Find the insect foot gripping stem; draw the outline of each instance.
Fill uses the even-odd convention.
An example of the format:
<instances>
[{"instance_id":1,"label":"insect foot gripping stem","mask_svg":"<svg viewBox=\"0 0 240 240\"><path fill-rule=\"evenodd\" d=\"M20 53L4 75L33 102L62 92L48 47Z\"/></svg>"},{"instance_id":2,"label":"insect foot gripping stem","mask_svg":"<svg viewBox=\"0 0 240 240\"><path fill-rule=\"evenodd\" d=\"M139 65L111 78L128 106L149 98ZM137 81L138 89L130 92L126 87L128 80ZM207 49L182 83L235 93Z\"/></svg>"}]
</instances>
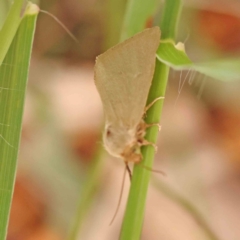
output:
<instances>
[{"instance_id":1,"label":"insect foot gripping stem","mask_svg":"<svg viewBox=\"0 0 240 240\"><path fill-rule=\"evenodd\" d=\"M159 97L155 99L154 99L151 103L146 106L144 110L144 116L148 110L159 100L161 100L165 98L166 97Z\"/></svg>"},{"instance_id":2,"label":"insect foot gripping stem","mask_svg":"<svg viewBox=\"0 0 240 240\"><path fill-rule=\"evenodd\" d=\"M146 129L149 127L154 126L158 126L159 130L161 128L159 124L158 123L148 124L147 124L142 120L139 124L137 129L136 138L138 142L139 147L144 146L146 146L150 145L154 147L156 153L157 149L157 147L155 143L150 142L144 138L144 137L146 133Z\"/></svg>"},{"instance_id":3,"label":"insect foot gripping stem","mask_svg":"<svg viewBox=\"0 0 240 240\"><path fill-rule=\"evenodd\" d=\"M148 141L145 139L144 139L141 145L142 146L149 146L149 145L154 147L155 153L156 153L158 148L156 144L153 143Z\"/></svg>"},{"instance_id":4,"label":"insect foot gripping stem","mask_svg":"<svg viewBox=\"0 0 240 240\"><path fill-rule=\"evenodd\" d=\"M146 129L153 126L157 126L159 131L161 130L161 125L159 123L155 123L147 124L146 122Z\"/></svg>"},{"instance_id":5,"label":"insect foot gripping stem","mask_svg":"<svg viewBox=\"0 0 240 240\"><path fill-rule=\"evenodd\" d=\"M128 173L130 181L132 180L132 172L128 164L128 162L125 162L126 169Z\"/></svg>"},{"instance_id":6,"label":"insect foot gripping stem","mask_svg":"<svg viewBox=\"0 0 240 240\"><path fill-rule=\"evenodd\" d=\"M140 162L142 160L142 156L140 152L140 145L136 143L136 144L133 145L125 148L122 154L122 158L123 158L125 163L131 162L136 163Z\"/></svg>"}]
</instances>

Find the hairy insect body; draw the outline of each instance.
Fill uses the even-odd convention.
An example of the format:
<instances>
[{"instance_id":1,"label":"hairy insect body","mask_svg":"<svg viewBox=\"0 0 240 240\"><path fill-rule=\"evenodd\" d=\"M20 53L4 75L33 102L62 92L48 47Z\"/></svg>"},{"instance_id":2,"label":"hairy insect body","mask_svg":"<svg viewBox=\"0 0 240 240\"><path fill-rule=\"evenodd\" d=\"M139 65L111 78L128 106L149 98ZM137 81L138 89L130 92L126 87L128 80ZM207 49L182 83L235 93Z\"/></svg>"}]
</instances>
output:
<instances>
[{"instance_id":1,"label":"hairy insect body","mask_svg":"<svg viewBox=\"0 0 240 240\"><path fill-rule=\"evenodd\" d=\"M105 118L106 122L103 137L104 145L107 151L114 156L123 159L127 166L128 162L138 163L142 158L140 147L144 145L154 145L144 139L145 133L148 126L143 120L144 112L146 111L145 107L154 72L156 56L156 52L160 42L160 28L154 27L145 30L108 50L97 57L94 72L95 83L103 104Z\"/></svg>"}]
</instances>

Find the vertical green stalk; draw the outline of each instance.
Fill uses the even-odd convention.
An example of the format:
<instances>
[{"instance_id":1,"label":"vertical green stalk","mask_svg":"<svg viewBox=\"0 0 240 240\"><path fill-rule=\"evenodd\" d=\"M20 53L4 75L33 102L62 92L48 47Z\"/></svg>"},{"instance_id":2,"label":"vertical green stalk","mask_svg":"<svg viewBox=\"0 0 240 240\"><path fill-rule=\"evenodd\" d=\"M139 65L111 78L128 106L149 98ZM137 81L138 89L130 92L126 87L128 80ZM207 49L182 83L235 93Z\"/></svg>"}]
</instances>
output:
<instances>
[{"instance_id":1,"label":"vertical green stalk","mask_svg":"<svg viewBox=\"0 0 240 240\"><path fill-rule=\"evenodd\" d=\"M113 46L119 42L121 32L118 30L121 28L125 9L126 4L127 0L113 0L115 1L110 0L106 0L104 6L105 19L104 23L105 33L104 44L103 49L105 50Z\"/></svg>"},{"instance_id":2,"label":"vertical green stalk","mask_svg":"<svg viewBox=\"0 0 240 240\"><path fill-rule=\"evenodd\" d=\"M101 172L103 160L101 162L103 150L102 147L99 147L93 158L89 167L89 171L86 178L82 188L83 189L80 194L80 198L78 208L76 213L76 217L73 220L73 224L68 237L68 240L74 240L78 239L78 237L79 231L85 218L88 211L92 203L93 198L95 195L99 187L99 177Z\"/></svg>"},{"instance_id":3,"label":"vertical green stalk","mask_svg":"<svg viewBox=\"0 0 240 240\"><path fill-rule=\"evenodd\" d=\"M14 186L16 171L18 152L21 132L23 111L28 73L31 52L36 19L39 10L36 5L29 3L23 19L15 36L0 68L0 240L5 240L6 236L9 216L10 209Z\"/></svg>"},{"instance_id":4,"label":"vertical green stalk","mask_svg":"<svg viewBox=\"0 0 240 240\"><path fill-rule=\"evenodd\" d=\"M144 219L144 213L147 193L151 172L142 167L143 165L152 168L155 152L152 146L142 147L143 161L139 164L135 164L133 174L128 200L125 213L120 236L120 240L139 240L141 235L142 227ZM161 24L162 36L163 39L170 38L174 39L179 16L181 11L181 0L165 0L165 2ZM156 61L155 71L153 80L148 99L148 103L152 102L155 99L160 96L165 96L166 89L169 71L169 67L162 63ZM160 122L161 114L163 105L163 101L160 100L149 109L146 120L147 123L156 123ZM159 128L154 126L147 130L146 139L151 142L156 143ZM159 205L159 211L161 211L161 207Z\"/></svg>"},{"instance_id":5,"label":"vertical green stalk","mask_svg":"<svg viewBox=\"0 0 240 240\"><path fill-rule=\"evenodd\" d=\"M165 0L165 5L163 10L163 14L161 22L161 38L162 40L169 39L175 40L176 31L179 20L180 15L182 6L182 4L181 0Z\"/></svg>"},{"instance_id":6,"label":"vertical green stalk","mask_svg":"<svg viewBox=\"0 0 240 240\"><path fill-rule=\"evenodd\" d=\"M156 0L128 0L127 3L124 19L123 24L120 41L126 40L128 38L143 30L146 26L149 20L150 21L151 21L154 14L154 10L155 12L160 1Z\"/></svg>"}]
</instances>

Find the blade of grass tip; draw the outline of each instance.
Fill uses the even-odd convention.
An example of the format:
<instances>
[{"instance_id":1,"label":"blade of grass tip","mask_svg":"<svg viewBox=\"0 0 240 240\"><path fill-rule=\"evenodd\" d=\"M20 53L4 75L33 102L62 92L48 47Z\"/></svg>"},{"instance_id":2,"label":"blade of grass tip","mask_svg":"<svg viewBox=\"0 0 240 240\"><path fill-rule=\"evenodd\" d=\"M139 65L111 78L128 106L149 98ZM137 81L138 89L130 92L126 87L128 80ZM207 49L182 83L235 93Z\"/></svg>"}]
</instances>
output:
<instances>
[{"instance_id":1,"label":"blade of grass tip","mask_svg":"<svg viewBox=\"0 0 240 240\"><path fill-rule=\"evenodd\" d=\"M125 213L119 240L139 240L141 235L147 193L151 172L145 169L142 165L152 168L153 161L155 153L152 146L142 148L143 161L139 164L134 165L133 175ZM181 0L169 0L164 3L163 16L161 24L161 29L163 38L170 38L174 39L176 27L178 23L178 19L181 11ZM148 99L148 104L158 97L165 95L169 71L169 67L157 60L153 80ZM148 112L146 122L149 123L155 123L160 121L163 103L163 101L157 101ZM147 132L146 139L151 142L156 143L158 132L158 127L151 127ZM170 26L173 29L169 29Z\"/></svg>"},{"instance_id":2,"label":"blade of grass tip","mask_svg":"<svg viewBox=\"0 0 240 240\"><path fill-rule=\"evenodd\" d=\"M0 65L1 65L9 48L12 41L16 33L20 23L22 19L24 14L23 14L26 8L26 3L28 3L24 0L15 0L11 7L7 17L3 26L0 31L0 47L1 45L0 52Z\"/></svg>"},{"instance_id":3,"label":"blade of grass tip","mask_svg":"<svg viewBox=\"0 0 240 240\"><path fill-rule=\"evenodd\" d=\"M26 10L25 15L13 40L4 60L4 62L11 65L3 64L0 68L0 87L2 87L0 94L0 153L0 240L4 240L6 237L9 215L14 185L16 170L18 151L20 139L25 93L28 75L28 71L31 52L36 19L38 12L38 8L36 5L29 3Z\"/></svg>"}]
</instances>

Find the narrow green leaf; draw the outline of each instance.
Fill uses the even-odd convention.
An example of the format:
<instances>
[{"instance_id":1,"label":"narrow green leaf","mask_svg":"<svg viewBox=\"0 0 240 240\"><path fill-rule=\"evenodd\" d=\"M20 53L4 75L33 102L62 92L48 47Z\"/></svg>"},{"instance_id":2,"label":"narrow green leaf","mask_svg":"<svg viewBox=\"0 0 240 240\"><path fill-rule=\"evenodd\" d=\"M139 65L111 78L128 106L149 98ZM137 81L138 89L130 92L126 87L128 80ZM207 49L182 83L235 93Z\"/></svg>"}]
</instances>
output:
<instances>
[{"instance_id":1,"label":"narrow green leaf","mask_svg":"<svg viewBox=\"0 0 240 240\"><path fill-rule=\"evenodd\" d=\"M184 49L184 44L182 43L174 44L173 40L165 40L161 41L160 45L157 51L157 59L161 62L167 65L176 70L186 70L191 69L199 72L209 77L219 80L223 81L227 81L240 80L240 58L236 59L222 59L208 62L204 62L194 63L190 60Z\"/></svg>"},{"instance_id":2,"label":"narrow green leaf","mask_svg":"<svg viewBox=\"0 0 240 240\"><path fill-rule=\"evenodd\" d=\"M193 69L201 73L213 78L217 80L226 81L231 81L240 80L240 58L236 59L225 59L208 62L194 64Z\"/></svg>"},{"instance_id":3,"label":"narrow green leaf","mask_svg":"<svg viewBox=\"0 0 240 240\"><path fill-rule=\"evenodd\" d=\"M0 47L1 45L0 52L0 66L2 63L3 59L4 59L7 52L16 33L20 23L24 15L24 13L26 5L26 1L24 0L15 0L11 7L8 15L3 26L0 31Z\"/></svg>"},{"instance_id":4,"label":"narrow green leaf","mask_svg":"<svg viewBox=\"0 0 240 240\"><path fill-rule=\"evenodd\" d=\"M159 47L157 51L157 56L158 60L171 67L177 70L187 69L193 66L193 64L192 62L187 55L184 50L184 45L180 43L176 45L174 44L173 40L163 40L165 41L161 41Z\"/></svg>"},{"instance_id":5,"label":"narrow green leaf","mask_svg":"<svg viewBox=\"0 0 240 240\"><path fill-rule=\"evenodd\" d=\"M99 180L103 161L101 161L102 159L103 150L101 146L96 152L94 158L93 158L89 167L87 177L84 184L83 185L82 191L80 193L79 203L78 208L76 212L76 216L73 223L72 227L70 230L68 240L76 240L78 239L79 231L81 228L88 211L91 205L95 195L99 188Z\"/></svg>"},{"instance_id":6,"label":"narrow green leaf","mask_svg":"<svg viewBox=\"0 0 240 240\"><path fill-rule=\"evenodd\" d=\"M0 29L1 29L7 16L9 9L10 8L8 0L4 0L0 1Z\"/></svg>"},{"instance_id":7,"label":"narrow green leaf","mask_svg":"<svg viewBox=\"0 0 240 240\"><path fill-rule=\"evenodd\" d=\"M27 12L20 25L16 35L13 40L2 65L0 68L0 240L5 240L7 230L9 214L13 191L15 178L18 152L21 131L22 119L25 96L26 87L28 75L28 71L33 39L33 35L35 30L35 25L38 9L36 6L29 3Z\"/></svg>"}]
</instances>

